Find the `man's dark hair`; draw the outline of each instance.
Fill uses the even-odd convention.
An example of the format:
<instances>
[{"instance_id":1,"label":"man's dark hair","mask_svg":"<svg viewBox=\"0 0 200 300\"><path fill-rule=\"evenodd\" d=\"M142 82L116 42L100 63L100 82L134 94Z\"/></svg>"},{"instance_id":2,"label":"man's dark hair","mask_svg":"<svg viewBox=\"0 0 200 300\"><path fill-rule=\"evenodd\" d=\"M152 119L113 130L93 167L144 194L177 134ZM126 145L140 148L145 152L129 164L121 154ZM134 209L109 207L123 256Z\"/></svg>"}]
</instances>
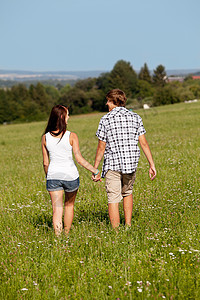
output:
<instances>
[{"instance_id":1,"label":"man's dark hair","mask_svg":"<svg viewBox=\"0 0 200 300\"><path fill-rule=\"evenodd\" d=\"M122 90L118 89L114 89L110 91L109 91L106 96L106 98L108 101L112 101L114 105L118 106L121 107L119 106L125 107L125 106L127 99L125 94Z\"/></svg>"}]
</instances>

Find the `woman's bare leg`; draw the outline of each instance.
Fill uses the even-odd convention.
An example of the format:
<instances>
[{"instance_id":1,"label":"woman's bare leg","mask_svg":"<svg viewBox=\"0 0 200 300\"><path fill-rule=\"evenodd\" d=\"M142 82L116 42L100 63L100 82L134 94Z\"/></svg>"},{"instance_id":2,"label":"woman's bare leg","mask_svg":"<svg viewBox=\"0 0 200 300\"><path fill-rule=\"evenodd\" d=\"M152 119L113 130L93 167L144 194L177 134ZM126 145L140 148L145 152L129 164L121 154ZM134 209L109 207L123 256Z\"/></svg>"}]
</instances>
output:
<instances>
[{"instance_id":1,"label":"woman's bare leg","mask_svg":"<svg viewBox=\"0 0 200 300\"><path fill-rule=\"evenodd\" d=\"M61 234L62 230L62 224L63 206L63 190L58 190L60 191L55 191L49 192L51 199L52 203L53 215L53 225L55 233L57 236Z\"/></svg>"},{"instance_id":2,"label":"woman's bare leg","mask_svg":"<svg viewBox=\"0 0 200 300\"><path fill-rule=\"evenodd\" d=\"M77 190L73 192L65 192L65 204L64 221L64 229L66 234L68 234L70 230L73 221L74 213L74 207L75 199L77 194Z\"/></svg>"}]
</instances>

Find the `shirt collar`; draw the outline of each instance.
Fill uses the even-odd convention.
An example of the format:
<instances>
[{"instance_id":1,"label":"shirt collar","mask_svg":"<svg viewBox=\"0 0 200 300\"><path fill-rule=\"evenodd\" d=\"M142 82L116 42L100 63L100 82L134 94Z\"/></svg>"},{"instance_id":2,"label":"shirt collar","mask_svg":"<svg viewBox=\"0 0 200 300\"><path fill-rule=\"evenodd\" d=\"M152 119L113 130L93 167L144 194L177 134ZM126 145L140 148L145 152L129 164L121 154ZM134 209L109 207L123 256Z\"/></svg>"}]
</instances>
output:
<instances>
[{"instance_id":1,"label":"shirt collar","mask_svg":"<svg viewBox=\"0 0 200 300\"><path fill-rule=\"evenodd\" d=\"M112 109L109 113L111 114L109 115L114 115L118 113L119 111L123 111L127 109L125 107L121 107L120 105L120 107L116 107Z\"/></svg>"}]
</instances>

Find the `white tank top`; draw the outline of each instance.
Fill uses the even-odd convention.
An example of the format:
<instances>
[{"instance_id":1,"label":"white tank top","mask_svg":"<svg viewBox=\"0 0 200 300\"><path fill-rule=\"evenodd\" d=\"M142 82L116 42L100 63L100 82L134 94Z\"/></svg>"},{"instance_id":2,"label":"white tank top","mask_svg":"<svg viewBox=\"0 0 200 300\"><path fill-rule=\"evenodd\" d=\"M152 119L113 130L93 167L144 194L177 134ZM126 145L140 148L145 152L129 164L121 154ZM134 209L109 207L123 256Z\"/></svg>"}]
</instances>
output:
<instances>
[{"instance_id":1,"label":"white tank top","mask_svg":"<svg viewBox=\"0 0 200 300\"><path fill-rule=\"evenodd\" d=\"M72 147L70 144L69 139L70 135L70 131L66 131L61 140L59 139L61 138L54 137L49 133L51 132L46 133L46 147L49 153L50 161L47 174L47 180L53 179L71 181L76 179L80 176L79 175L77 168L73 160L72 151Z\"/></svg>"}]
</instances>

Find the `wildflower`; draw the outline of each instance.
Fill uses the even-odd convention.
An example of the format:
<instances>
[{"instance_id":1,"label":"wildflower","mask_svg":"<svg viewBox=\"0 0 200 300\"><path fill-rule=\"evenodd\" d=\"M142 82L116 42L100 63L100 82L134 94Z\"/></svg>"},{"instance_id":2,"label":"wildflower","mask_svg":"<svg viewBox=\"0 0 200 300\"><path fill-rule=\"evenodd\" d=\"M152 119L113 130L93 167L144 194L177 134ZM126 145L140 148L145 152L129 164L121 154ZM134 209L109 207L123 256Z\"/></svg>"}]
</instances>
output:
<instances>
[{"instance_id":1,"label":"wildflower","mask_svg":"<svg viewBox=\"0 0 200 300\"><path fill-rule=\"evenodd\" d=\"M108 286L109 289L112 289L112 286Z\"/></svg>"},{"instance_id":2,"label":"wildflower","mask_svg":"<svg viewBox=\"0 0 200 300\"><path fill-rule=\"evenodd\" d=\"M138 288L138 292L142 292L142 288Z\"/></svg>"},{"instance_id":3,"label":"wildflower","mask_svg":"<svg viewBox=\"0 0 200 300\"><path fill-rule=\"evenodd\" d=\"M25 288L20 289L23 291L27 291L29 289Z\"/></svg>"}]
</instances>

